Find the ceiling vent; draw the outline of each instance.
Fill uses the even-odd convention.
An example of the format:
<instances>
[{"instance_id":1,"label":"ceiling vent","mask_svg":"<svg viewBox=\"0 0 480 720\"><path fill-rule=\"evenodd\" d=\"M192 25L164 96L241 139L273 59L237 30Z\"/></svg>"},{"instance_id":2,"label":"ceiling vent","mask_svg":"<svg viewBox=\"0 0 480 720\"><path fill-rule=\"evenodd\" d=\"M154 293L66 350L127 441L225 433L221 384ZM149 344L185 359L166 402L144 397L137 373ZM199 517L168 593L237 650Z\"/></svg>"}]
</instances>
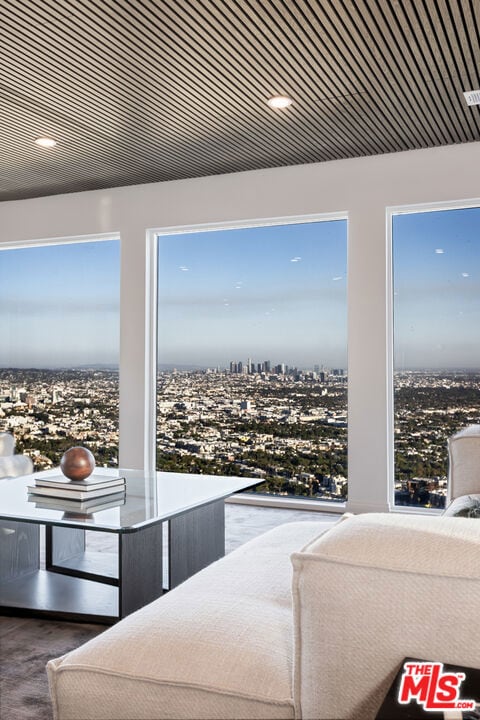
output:
<instances>
[{"instance_id":1,"label":"ceiling vent","mask_svg":"<svg viewBox=\"0 0 480 720\"><path fill-rule=\"evenodd\" d=\"M480 105L480 90L471 90L473 91L468 91L463 93L467 103L467 105L471 106L476 105Z\"/></svg>"}]
</instances>

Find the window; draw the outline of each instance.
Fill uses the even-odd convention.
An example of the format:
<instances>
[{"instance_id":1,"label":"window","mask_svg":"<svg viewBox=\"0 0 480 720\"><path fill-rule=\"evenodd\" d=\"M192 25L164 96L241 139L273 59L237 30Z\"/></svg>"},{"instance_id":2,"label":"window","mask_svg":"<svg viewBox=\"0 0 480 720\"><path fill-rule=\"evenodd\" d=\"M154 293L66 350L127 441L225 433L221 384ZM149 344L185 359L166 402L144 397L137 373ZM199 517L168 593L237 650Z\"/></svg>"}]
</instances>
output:
<instances>
[{"instance_id":1,"label":"window","mask_svg":"<svg viewBox=\"0 0 480 720\"><path fill-rule=\"evenodd\" d=\"M162 470L244 476L264 481L255 490L260 493L301 496L344 501L347 491L346 257L347 220L335 220L208 231L158 236L157 468Z\"/></svg>"},{"instance_id":2,"label":"window","mask_svg":"<svg viewBox=\"0 0 480 720\"><path fill-rule=\"evenodd\" d=\"M480 244L479 240L480 208L468 208L401 214L393 216L394 336L394 399L395 501L397 505L416 505L426 507L444 507L445 502L448 467L447 439L461 428L480 421L480 332Z\"/></svg>"},{"instance_id":3,"label":"window","mask_svg":"<svg viewBox=\"0 0 480 720\"><path fill-rule=\"evenodd\" d=\"M119 240L99 240L97 241L18 247L0 250L0 429L14 432L18 450L31 455L37 470L57 465L65 449L74 445L84 445L92 451L99 465L115 465L118 459L118 391L119 329Z\"/></svg>"}]
</instances>

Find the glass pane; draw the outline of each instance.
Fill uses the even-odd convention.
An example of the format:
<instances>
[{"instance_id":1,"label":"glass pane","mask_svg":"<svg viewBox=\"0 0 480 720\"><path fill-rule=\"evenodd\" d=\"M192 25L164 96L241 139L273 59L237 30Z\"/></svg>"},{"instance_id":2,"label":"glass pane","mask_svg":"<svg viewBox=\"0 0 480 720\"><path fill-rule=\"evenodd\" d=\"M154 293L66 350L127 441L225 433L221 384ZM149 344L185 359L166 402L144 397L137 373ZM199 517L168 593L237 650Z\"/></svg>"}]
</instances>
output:
<instances>
[{"instance_id":1,"label":"glass pane","mask_svg":"<svg viewBox=\"0 0 480 720\"><path fill-rule=\"evenodd\" d=\"M479 369L480 347L480 238L480 207L399 215L393 217L394 331L395 455L395 503L401 505L416 505L426 507L444 507L445 503L448 468L447 438L464 427L480 421L480 374Z\"/></svg>"},{"instance_id":2,"label":"glass pane","mask_svg":"<svg viewBox=\"0 0 480 720\"><path fill-rule=\"evenodd\" d=\"M158 240L158 381L157 404L157 468L163 470L243 476L264 480L255 492L344 500L347 492L346 263L346 220L160 236Z\"/></svg>"},{"instance_id":3,"label":"glass pane","mask_svg":"<svg viewBox=\"0 0 480 720\"><path fill-rule=\"evenodd\" d=\"M75 445L87 446L93 453L98 465L115 465L118 461L118 371L119 349L119 241L97 241L91 242L0 250L0 430L14 432L18 452L24 452L32 457L37 470L57 465L65 449Z\"/></svg>"}]
</instances>

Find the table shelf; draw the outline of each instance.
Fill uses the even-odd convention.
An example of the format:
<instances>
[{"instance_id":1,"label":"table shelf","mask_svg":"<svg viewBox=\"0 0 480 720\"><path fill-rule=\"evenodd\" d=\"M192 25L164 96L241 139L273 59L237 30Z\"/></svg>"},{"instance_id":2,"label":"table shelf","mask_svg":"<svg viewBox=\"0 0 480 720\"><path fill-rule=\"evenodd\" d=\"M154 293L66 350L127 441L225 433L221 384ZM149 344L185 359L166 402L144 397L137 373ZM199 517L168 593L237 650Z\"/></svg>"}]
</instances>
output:
<instances>
[{"instance_id":1,"label":"table shelf","mask_svg":"<svg viewBox=\"0 0 480 720\"><path fill-rule=\"evenodd\" d=\"M0 590L0 604L4 613L8 610L9 614L26 614L31 615L34 610L37 615L53 616L59 618L111 624L119 620L119 593L118 588L102 583L43 570L38 571L2 583Z\"/></svg>"}]
</instances>

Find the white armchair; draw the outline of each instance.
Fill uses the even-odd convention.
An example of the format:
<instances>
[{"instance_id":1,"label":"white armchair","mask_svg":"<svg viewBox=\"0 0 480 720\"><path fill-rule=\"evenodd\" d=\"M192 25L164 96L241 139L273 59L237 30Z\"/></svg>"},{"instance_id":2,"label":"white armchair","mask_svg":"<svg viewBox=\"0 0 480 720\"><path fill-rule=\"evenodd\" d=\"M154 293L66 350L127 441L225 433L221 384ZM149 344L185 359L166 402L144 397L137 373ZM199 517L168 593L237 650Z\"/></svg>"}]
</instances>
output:
<instances>
[{"instance_id":1,"label":"white armchair","mask_svg":"<svg viewBox=\"0 0 480 720\"><path fill-rule=\"evenodd\" d=\"M448 439L449 463L448 490L448 502L463 495L480 493L480 425L471 425L457 433Z\"/></svg>"},{"instance_id":2,"label":"white armchair","mask_svg":"<svg viewBox=\"0 0 480 720\"><path fill-rule=\"evenodd\" d=\"M13 477L30 474L33 470L33 465L32 461L28 456L20 454L15 454L15 439L10 433L4 432L0 434L0 478Z\"/></svg>"}]
</instances>

